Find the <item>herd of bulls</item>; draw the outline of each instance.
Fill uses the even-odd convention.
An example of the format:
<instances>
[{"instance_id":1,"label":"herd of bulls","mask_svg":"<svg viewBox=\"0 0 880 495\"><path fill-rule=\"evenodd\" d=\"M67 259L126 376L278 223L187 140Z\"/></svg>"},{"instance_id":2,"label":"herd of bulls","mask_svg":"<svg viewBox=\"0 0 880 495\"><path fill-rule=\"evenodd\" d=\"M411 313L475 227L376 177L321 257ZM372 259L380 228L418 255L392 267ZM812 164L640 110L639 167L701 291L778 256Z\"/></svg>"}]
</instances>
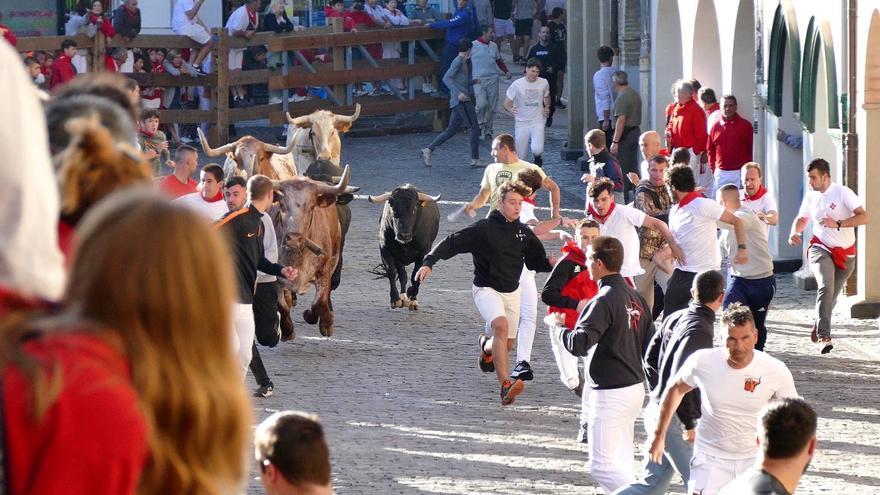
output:
<instances>
[{"instance_id":1,"label":"herd of bulls","mask_svg":"<svg viewBox=\"0 0 880 495\"><path fill-rule=\"evenodd\" d=\"M278 301L283 339L290 340L296 336L290 312L300 294L304 294L310 285L315 286L315 297L310 307L302 312L304 320L311 324L318 323L321 335L332 336L334 320L330 294L340 283L345 237L351 221L350 202L359 188L349 186L350 168L340 166L341 142L339 135L348 131L361 112L359 103L352 116L342 116L322 109L296 119L287 114L289 125L287 146L267 144L249 135L217 148L211 148L200 130L199 135L204 153L209 157L225 156L224 171L227 177L238 175L247 178L259 174L272 179L275 185L275 201L269 213L274 223L279 244L280 263L296 268L299 274L294 281L283 281ZM438 197L429 196L408 183L378 196L369 196L370 203L385 203L379 228L379 244L384 276L389 278L391 307L396 308L407 306L411 310L418 310L418 284L414 279L407 289L406 265L415 264L411 273L414 277L437 235L439 228ZM305 173L300 175L297 166L307 165ZM398 292L396 278L401 286Z\"/></svg>"}]
</instances>

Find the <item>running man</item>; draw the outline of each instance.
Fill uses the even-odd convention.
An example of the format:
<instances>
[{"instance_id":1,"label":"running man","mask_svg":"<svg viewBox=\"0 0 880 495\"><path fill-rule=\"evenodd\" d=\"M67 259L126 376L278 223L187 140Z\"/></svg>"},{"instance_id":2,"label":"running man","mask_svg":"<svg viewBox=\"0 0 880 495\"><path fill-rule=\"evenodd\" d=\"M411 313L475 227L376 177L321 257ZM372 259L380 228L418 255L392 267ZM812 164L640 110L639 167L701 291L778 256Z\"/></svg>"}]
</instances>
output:
<instances>
[{"instance_id":1,"label":"running man","mask_svg":"<svg viewBox=\"0 0 880 495\"><path fill-rule=\"evenodd\" d=\"M547 80L539 77L542 69L542 63L536 58L530 58L526 63L526 75L515 81L508 87L503 105L506 111L510 113L515 118L515 132L516 149L524 158L530 145L533 156L533 160L536 165L541 166L544 144L545 122L550 113L551 104L549 84Z\"/></svg>"},{"instance_id":2,"label":"running man","mask_svg":"<svg viewBox=\"0 0 880 495\"><path fill-rule=\"evenodd\" d=\"M478 310L491 329L491 334L486 333L479 338L480 351L479 366L483 372L495 371L501 388L501 405L510 405L524 389L524 381L509 378L508 351L513 349L516 339L510 338L509 330L519 322L520 299L519 280L524 266L539 272L550 272L554 261L548 260L541 242L530 229L518 220L523 200L531 195L531 191L520 182L507 182L500 187L498 209L491 212L488 217L450 235L434 247L424 259L423 265L415 277L418 282L424 283L437 261L448 259L458 254L472 253L474 266L473 296Z\"/></svg>"}]
</instances>

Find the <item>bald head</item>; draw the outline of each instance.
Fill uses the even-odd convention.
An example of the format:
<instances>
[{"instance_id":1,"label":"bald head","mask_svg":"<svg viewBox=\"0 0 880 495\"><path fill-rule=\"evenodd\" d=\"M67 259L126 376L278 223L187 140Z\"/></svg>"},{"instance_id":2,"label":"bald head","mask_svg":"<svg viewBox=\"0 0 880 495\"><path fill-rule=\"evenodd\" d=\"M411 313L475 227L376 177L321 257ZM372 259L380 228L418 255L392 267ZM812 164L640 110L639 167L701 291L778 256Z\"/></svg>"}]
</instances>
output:
<instances>
[{"instance_id":1,"label":"bald head","mask_svg":"<svg viewBox=\"0 0 880 495\"><path fill-rule=\"evenodd\" d=\"M660 152L661 144L660 134L655 131L651 130L643 133L639 139L639 145L644 160L649 160Z\"/></svg>"}]
</instances>

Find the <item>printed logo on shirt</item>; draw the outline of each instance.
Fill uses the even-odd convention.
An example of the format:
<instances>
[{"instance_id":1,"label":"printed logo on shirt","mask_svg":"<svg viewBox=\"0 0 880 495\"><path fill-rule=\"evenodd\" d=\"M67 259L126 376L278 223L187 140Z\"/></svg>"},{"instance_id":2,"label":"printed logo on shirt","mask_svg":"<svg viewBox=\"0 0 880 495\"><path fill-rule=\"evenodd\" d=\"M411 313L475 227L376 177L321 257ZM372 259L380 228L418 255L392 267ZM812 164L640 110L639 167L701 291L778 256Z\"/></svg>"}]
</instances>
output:
<instances>
[{"instance_id":1,"label":"printed logo on shirt","mask_svg":"<svg viewBox=\"0 0 880 495\"><path fill-rule=\"evenodd\" d=\"M633 331L637 331L638 324L643 314L644 310L637 300L631 298L626 306L626 310L628 315L628 321L629 329Z\"/></svg>"},{"instance_id":2,"label":"printed logo on shirt","mask_svg":"<svg viewBox=\"0 0 880 495\"><path fill-rule=\"evenodd\" d=\"M831 203L829 206L829 207L831 210L835 210L838 205L835 203Z\"/></svg>"},{"instance_id":3,"label":"printed logo on shirt","mask_svg":"<svg viewBox=\"0 0 880 495\"><path fill-rule=\"evenodd\" d=\"M496 186L500 186L504 183L509 181L513 179L513 173L507 170L501 170L496 174L495 181Z\"/></svg>"},{"instance_id":4,"label":"printed logo on shirt","mask_svg":"<svg viewBox=\"0 0 880 495\"><path fill-rule=\"evenodd\" d=\"M250 238L254 237L257 234L255 233L247 233L247 237Z\"/></svg>"},{"instance_id":5,"label":"printed logo on shirt","mask_svg":"<svg viewBox=\"0 0 880 495\"><path fill-rule=\"evenodd\" d=\"M583 269L579 266L575 266L574 271L576 274L581 272L582 270Z\"/></svg>"},{"instance_id":6,"label":"printed logo on shirt","mask_svg":"<svg viewBox=\"0 0 880 495\"><path fill-rule=\"evenodd\" d=\"M521 229L516 232L516 236L517 238L520 242L524 242L524 240L526 236L524 232Z\"/></svg>"},{"instance_id":7,"label":"printed logo on shirt","mask_svg":"<svg viewBox=\"0 0 880 495\"><path fill-rule=\"evenodd\" d=\"M525 107L538 107L540 103L541 97L541 91L538 89L527 88L524 92L525 96Z\"/></svg>"},{"instance_id":8,"label":"printed logo on shirt","mask_svg":"<svg viewBox=\"0 0 880 495\"><path fill-rule=\"evenodd\" d=\"M754 378L756 377L747 377L744 383L744 390L751 393L755 393L756 389L760 384L762 380L762 377Z\"/></svg>"}]
</instances>

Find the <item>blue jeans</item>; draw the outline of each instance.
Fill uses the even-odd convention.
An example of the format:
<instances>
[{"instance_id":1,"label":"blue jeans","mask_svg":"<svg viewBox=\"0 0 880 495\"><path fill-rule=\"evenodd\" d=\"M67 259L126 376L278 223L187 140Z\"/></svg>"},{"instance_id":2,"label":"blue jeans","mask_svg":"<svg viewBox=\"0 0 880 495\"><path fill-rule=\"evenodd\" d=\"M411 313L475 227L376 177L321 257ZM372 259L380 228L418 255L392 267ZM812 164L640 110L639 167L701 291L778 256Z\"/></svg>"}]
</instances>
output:
<instances>
[{"instance_id":1,"label":"blue jeans","mask_svg":"<svg viewBox=\"0 0 880 495\"><path fill-rule=\"evenodd\" d=\"M456 134L463 125L469 126L470 146L472 159L479 159L479 145L480 129L473 100L472 101L461 102L453 108L448 127L429 144L428 148L433 151Z\"/></svg>"},{"instance_id":2,"label":"blue jeans","mask_svg":"<svg viewBox=\"0 0 880 495\"><path fill-rule=\"evenodd\" d=\"M724 309L734 302L740 302L751 310L758 333L758 339L754 349L763 350L766 342L767 334L765 323L770 304L774 296L776 288L776 282L774 274L768 277L757 279L748 279L732 276L729 281L723 304Z\"/></svg>"},{"instance_id":3,"label":"blue jeans","mask_svg":"<svg viewBox=\"0 0 880 495\"><path fill-rule=\"evenodd\" d=\"M682 438L682 425L677 416L674 414L665 437L665 454L661 465L647 459L643 474L643 479L628 486L619 489L613 494L638 495L661 495L665 494L674 474L679 473L685 485L690 476L690 462L693 451L693 446ZM659 411L659 405L652 401L645 407L644 424L650 442L655 428Z\"/></svg>"}]
</instances>

